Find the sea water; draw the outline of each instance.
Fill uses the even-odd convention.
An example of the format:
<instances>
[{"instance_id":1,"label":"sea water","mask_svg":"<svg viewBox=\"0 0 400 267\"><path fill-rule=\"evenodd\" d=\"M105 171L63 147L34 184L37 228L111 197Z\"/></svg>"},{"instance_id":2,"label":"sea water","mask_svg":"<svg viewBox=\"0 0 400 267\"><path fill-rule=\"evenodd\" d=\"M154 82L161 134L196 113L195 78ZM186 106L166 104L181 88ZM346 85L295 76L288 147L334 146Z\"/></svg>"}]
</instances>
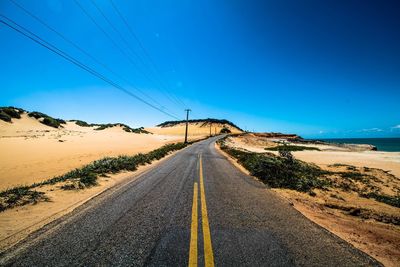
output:
<instances>
[{"instance_id":1,"label":"sea water","mask_svg":"<svg viewBox=\"0 0 400 267\"><path fill-rule=\"evenodd\" d=\"M344 144L342 143L351 144L369 144L377 147L378 152L379 151L400 152L400 138L343 138L339 139L321 139L320 140L331 143L335 143Z\"/></svg>"}]
</instances>

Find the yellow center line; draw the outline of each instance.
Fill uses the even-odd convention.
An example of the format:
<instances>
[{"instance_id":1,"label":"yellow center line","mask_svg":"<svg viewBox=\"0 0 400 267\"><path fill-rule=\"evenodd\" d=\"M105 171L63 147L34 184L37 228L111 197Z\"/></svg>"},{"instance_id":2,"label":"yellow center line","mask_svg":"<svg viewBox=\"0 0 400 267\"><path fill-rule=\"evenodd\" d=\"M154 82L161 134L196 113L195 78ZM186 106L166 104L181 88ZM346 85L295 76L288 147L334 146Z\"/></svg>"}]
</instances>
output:
<instances>
[{"instance_id":1,"label":"yellow center line","mask_svg":"<svg viewBox=\"0 0 400 267\"><path fill-rule=\"evenodd\" d=\"M202 221L203 241L204 245L204 262L206 267L214 267L214 259L211 241L211 236L208 218L206 203L206 198L204 186L203 168L202 163L202 157L200 153L198 156L199 160L200 192L201 205ZM191 232L189 254L189 266L193 267L197 267L198 263L198 185L196 181L194 184L191 225Z\"/></svg>"},{"instance_id":2,"label":"yellow center line","mask_svg":"<svg viewBox=\"0 0 400 267\"><path fill-rule=\"evenodd\" d=\"M189 266L196 267L197 267L198 254L197 251L198 235L197 237L198 231L198 185L196 181L194 184L193 199L192 212L191 233L190 245L189 258Z\"/></svg>"},{"instance_id":3,"label":"yellow center line","mask_svg":"<svg viewBox=\"0 0 400 267\"><path fill-rule=\"evenodd\" d=\"M203 238L204 244L204 248L205 266L208 267L208 266L213 267L214 265L214 259L211 241L211 236L208 218L206 203L206 199L204 185L203 171L202 162L202 155L200 154L200 192L201 200L202 222Z\"/></svg>"}]
</instances>

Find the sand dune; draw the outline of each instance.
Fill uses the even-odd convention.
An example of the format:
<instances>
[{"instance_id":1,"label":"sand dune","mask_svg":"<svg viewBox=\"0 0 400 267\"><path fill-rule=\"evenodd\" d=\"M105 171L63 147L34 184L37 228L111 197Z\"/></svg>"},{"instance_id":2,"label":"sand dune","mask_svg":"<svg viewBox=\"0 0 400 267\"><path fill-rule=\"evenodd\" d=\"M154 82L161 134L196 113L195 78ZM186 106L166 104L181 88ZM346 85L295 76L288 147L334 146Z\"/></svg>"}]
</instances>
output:
<instances>
[{"instance_id":1,"label":"sand dune","mask_svg":"<svg viewBox=\"0 0 400 267\"><path fill-rule=\"evenodd\" d=\"M55 128L42 124L36 119L28 116L27 113L22 113L20 119L13 119L11 123L0 120L0 190L20 185L27 185L45 180L64 173L106 156L131 155L138 153L146 153L167 143L184 141L185 125L183 123L170 127L158 127L146 128L151 134L139 134L127 132L120 126L95 131L96 126L90 127L82 127L71 121L67 121L61 128ZM188 134L190 140L206 137L210 132L210 124L198 123L190 123ZM229 125L215 123L211 125L212 134L218 133L225 127L236 133L241 131Z\"/></svg>"},{"instance_id":2,"label":"sand dune","mask_svg":"<svg viewBox=\"0 0 400 267\"><path fill-rule=\"evenodd\" d=\"M0 191L18 185L31 184L59 175L97 159L107 156L115 156L125 154L129 155L141 152L148 152L167 143L182 141L182 135L169 136L156 134L139 134L124 132L120 126L98 131L91 127L81 127L72 122L68 122L63 128L57 129L42 124L35 119L23 114L21 119L13 119L13 123L0 121Z\"/></svg>"},{"instance_id":3,"label":"sand dune","mask_svg":"<svg viewBox=\"0 0 400 267\"><path fill-rule=\"evenodd\" d=\"M226 124L215 123L211 124L200 122L198 123L190 123L189 125L188 134L191 136L199 136L197 137L203 136L205 137L210 135L210 130L212 135L219 134L222 128L226 127L233 133L241 133L241 131L234 127L230 125ZM185 131L185 126L184 122L179 124L172 127L156 127L146 128L147 131L157 134L164 135L184 135Z\"/></svg>"},{"instance_id":4,"label":"sand dune","mask_svg":"<svg viewBox=\"0 0 400 267\"><path fill-rule=\"evenodd\" d=\"M30 185L36 182L40 182L80 167L93 161L107 156L130 155L148 152L169 143L182 142L184 137L182 133L172 127L171 131L176 133L166 135L156 134L140 134L124 131L123 127L116 126L102 130L95 130L96 126L90 127L82 127L73 122L67 122L60 128L54 128L43 124L38 120L23 113L20 119L14 118L11 123L0 120L0 191L20 185ZM71 211L91 198L107 189L124 181L135 179L138 173L145 171L151 165L141 166L134 172L123 172L105 177L98 177L98 185L80 190L62 190L59 184L42 186L36 190L43 192L50 198L50 202L41 202L35 205L25 205L6 210L0 213L0 251L4 250L44 225ZM193 135L189 131L189 141L206 135ZM156 160L151 164L157 164Z\"/></svg>"},{"instance_id":5,"label":"sand dune","mask_svg":"<svg viewBox=\"0 0 400 267\"><path fill-rule=\"evenodd\" d=\"M130 155L142 152L143 153L150 151L167 143L183 141L185 130L185 124L181 123L170 127L157 127L147 128L152 134L139 134L127 132L120 126L116 126L102 130L94 130L98 126L88 127L79 126L74 122L68 121L59 128L54 128L43 124L37 119L28 116L26 112L22 112L20 119L13 118L11 123L0 120L0 191L19 185L27 185L45 180L64 173L106 156ZM224 126L234 133L241 132L230 124L215 123L209 124L203 122L199 123L189 123L188 140L202 138L208 136L211 128L212 134L218 134Z\"/></svg>"}]
</instances>

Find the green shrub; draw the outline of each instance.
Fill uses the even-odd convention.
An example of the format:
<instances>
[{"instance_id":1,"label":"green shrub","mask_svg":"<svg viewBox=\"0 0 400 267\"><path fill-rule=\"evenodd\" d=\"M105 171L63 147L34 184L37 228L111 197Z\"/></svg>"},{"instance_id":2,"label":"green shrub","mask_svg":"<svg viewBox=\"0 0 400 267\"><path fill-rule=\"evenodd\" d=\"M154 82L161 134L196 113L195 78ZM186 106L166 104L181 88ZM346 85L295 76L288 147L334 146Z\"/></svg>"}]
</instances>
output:
<instances>
[{"instance_id":1,"label":"green shrub","mask_svg":"<svg viewBox=\"0 0 400 267\"><path fill-rule=\"evenodd\" d=\"M356 171L351 171L349 172L336 172L336 174L339 174L342 178L351 180L355 181L359 181L365 183L369 182L369 180L371 177L370 175L366 175Z\"/></svg>"},{"instance_id":2,"label":"green shrub","mask_svg":"<svg viewBox=\"0 0 400 267\"><path fill-rule=\"evenodd\" d=\"M231 129L230 131L227 127L223 127L220 132L221 134L226 133L231 133Z\"/></svg>"},{"instance_id":3,"label":"green shrub","mask_svg":"<svg viewBox=\"0 0 400 267\"><path fill-rule=\"evenodd\" d=\"M119 123L98 124L90 124L84 121L80 120L70 120L73 121L79 126L84 127L91 127L96 126L98 127L93 130L102 130L118 126L122 127L124 131L129 132L142 134L141 133L147 134L151 134L151 133L145 130L144 127L135 128L131 128L131 127L125 124Z\"/></svg>"},{"instance_id":4,"label":"green shrub","mask_svg":"<svg viewBox=\"0 0 400 267\"><path fill-rule=\"evenodd\" d=\"M144 127L134 128L132 128L126 125L124 125L123 128L124 131L129 132L141 134L141 133L146 134L153 134L149 132L144 129Z\"/></svg>"},{"instance_id":5,"label":"green shrub","mask_svg":"<svg viewBox=\"0 0 400 267\"><path fill-rule=\"evenodd\" d=\"M294 158L291 152L287 150L279 150L279 155L283 158L289 163L292 164L294 160Z\"/></svg>"},{"instance_id":6,"label":"green shrub","mask_svg":"<svg viewBox=\"0 0 400 267\"><path fill-rule=\"evenodd\" d=\"M10 116L4 112L2 111L0 111L0 119L7 122L12 122L12 120L11 116Z\"/></svg>"},{"instance_id":7,"label":"green shrub","mask_svg":"<svg viewBox=\"0 0 400 267\"><path fill-rule=\"evenodd\" d=\"M37 119L44 119L40 121L41 123L51 127L58 128L61 126L62 128L61 124L66 124L66 122L64 120L60 119L56 119L47 115L43 113L34 111L35 112L32 112L28 113L28 116Z\"/></svg>"},{"instance_id":8,"label":"green shrub","mask_svg":"<svg viewBox=\"0 0 400 267\"><path fill-rule=\"evenodd\" d=\"M241 151L222 146L220 147L229 154L237 159L239 163L249 170L251 174L270 186L274 188L284 188L298 190L296 191L309 192L315 188L323 189L331 183L324 176L330 173L321 169L315 165L306 163L295 159L286 154L285 157L279 157L269 153L261 154Z\"/></svg>"},{"instance_id":9,"label":"green shrub","mask_svg":"<svg viewBox=\"0 0 400 267\"><path fill-rule=\"evenodd\" d=\"M49 117L45 117L41 122L41 123L51 127L57 128L60 127L60 122L55 119Z\"/></svg>"},{"instance_id":10,"label":"green shrub","mask_svg":"<svg viewBox=\"0 0 400 267\"><path fill-rule=\"evenodd\" d=\"M102 130L112 127L117 126L114 124L101 124L97 125L98 127L93 130Z\"/></svg>"},{"instance_id":11,"label":"green shrub","mask_svg":"<svg viewBox=\"0 0 400 267\"><path fill-rule=\"evenodd\" d=\"M12 208L12 207L25 205L31 203L36 203L39 201L47 201L48 199L43 192L40 192L33 190L30 189L32 188L25 186L21 187L19 187L7 190L0 192L0 211L4 211L5 209Z\"/></svg>"},{"instance_id":12,"label":"green shrub","mask_svg":"<svg viewBox=\"0 0 400 267\"><path fill-rule=\"evenodd\" d=\"M182 143L178 143L172 144L165 145L146 154L139 153L133 156L106 157L102 159L93 162L79 169L76 169L65 174L64 175L55 177L40 184L40 185L49 184L53 184L67 180L80 179L80 181L86 184L91 184L90 180L91 181L95 181L94 176L107 174L108 173L116 173L122 171L132 171L136 170L139 165L144 165L150 163L154 160L162 158L168 154L172 151L178 150L184 148L186 145Z\"/></svg>"},{"instance_id":13,"label":"green shrub","mask_svg":"<svg viewBox=\"0 0 400 267\"><path fill-rule=\"evenodd\" d=\"M96 185L98 176L105 176L111 173L117 173L121 171L132 171L136 170L138 166L147 164L164 157L173 151L179 150L187 146L187 144L181 143L174 143L165 145L146 154L141 153L131 156L106 157L95 161L78 169L73 170L68 172L63 175L54 177L48 180L28 186L18 187L0 192L0 211L16 206L19 206L36 202L40 200L48 200L44 193L31 190L34 188L45 185L51 185L62 182L69 182L60 187L65 190L81 189Z\"/></svg>"},{"instance_id":14,"label":"green shrub","mask_svg":"<svg viewBox=\"0 0 400 267\"><path fill-rule=\"evenodd\" d=\"M300 146L294 145L279 145L275 147L265 148L265 150L274 151L297 151L312 150L319 151L321 150L315 147Z\"/></svg>"},{"instance_id":15,"label":"green shrub","mask_svg":"<svg viewBox=\"0 0 400 267\"><path fill-rule=\"evenodd\" d=\"M74 121L76 125L83 127L88 127L95 126L94 124L90 124L84 121L80 120L71 120Z\"/></svg>"},{"instance_id":16,"label":"green shrub","mask_svg":"<svg viewBox=\"0 0 400 267\"><path fill-rule=\"evenodd\" d=\"M339 205L332 203L325 203L324 206L333 209L341 210L342 211L346 214L359 217L363 219L373 219L380 222L389 224L400 225L400 216L398 215L394 215L376 212L372 211L372 210L356 207L349 206Z\"/></svg>"},{"instance_id":17,"label":"green shrub","mask_svg":"<svg viewBox=\"0 0 400 267\"><path fill-rule=\"evenodd\" d=\"M32 118L38 119L46 117L50 117L49 116L43 113L34 111L33 112L29 112L28 115L30 117L34 117Z\"/></svg>"},{"instance_id":18,"label":"green shrub","mask_svg":"<svg viewBox=\"0 0 400 267\"><path fill-rule=\"evenodd\" d=\"M71 182L61 186L61 189L68 190L82 189L97 185L97 174L88 171L84 174L83 175L82 173L80 178L76 180L72 180Z\"/></svg>"},{"instance_id":19,"label":"green shrub","mask_svg":"<svg viewBox=\"0 0 400 267\"><path fill-rule=\"evenodd\" d=\"M98 127L93 130L103 130L109 128L115 127L118 126L122 127L124 131L129 132L141 134L141 133L148 134L152 134L144 129L143 127L137 128L132 128L129 126L125 124L119 123L115 123L113 124L97 124Z\"/></svg>"},{"instance_id":20,"label":"green shrub","mask_svg":"<svg viewBox=\"0 0 400 267\"><path fill-rule=\"evenodd\" d=\"M200 119L188 120L189 123L202 123L201 127L204 126L211 124L217 124L228 125L241 131L243 131L242 129L230 121L223 119L218 119L209 118L205 119ZM176 121L166 121L156 126L160 127L171 127L182 123L186 123L186 120L180 120Z\"/></svg>"},{"instance_id":21,"label":"green shrub","mask_svg":"<svg viewBox=\"0 0 400 267\"><path fill-rule=\"evenodd\" d=\"M400 195L395 196L391 196L377 193L376 192L372 192L367 194L362 194L361 196L368 198L373 198L378 201L392 206L400 208Z\"/></svg>"},{"instance_id":22,"label":"green shrub","mask_svg":"<svg viewBox=\"0 0 400 267\"><path fill-rule=\"evenodd\" d=\"M349 167L353 165L351 165L339 163L335 163L333 164L328 165L328 167Z\"/></svg>"},{"instance_id":23,"label":"green shrub","mask_svg":"<svg viewBox=\"0 0 400 267\"><path fill-rule=\"evenodd\" d=\"M12 122L12 118L20 119L21 118L21 114L24 113L24 110L19 108L11 107L11 106L9 107L0 107L0 119L7 122Z\"/></svg>"},{"instance_id":24,"label":"green shrub","mask_svg":"<svg viewBox=\"0 0 400 267\"><path fill-rule=\"evenodd\" d=\"M270 153L259 154L232 149L225 145L225 140L221 138L218 142L223 150L233 157L253 175L272 187L293 189L299 191L306 191L310 192L314 188L318 188L323 189L329 186L340 188L345 191L351 191L356 192L362 197L369 198L373 198L378 201L396 207L400 207L400 195L395 196L391 196L380 193L379 188L370 183L370 179L375 180L377 178L369 174L364 174L358 171L356 167L349 165L337 163L328 166L331 167L346 167L347 172L338 172L326 171L313 164L311 164L295 159L288 150L279 150L280 157ZM328 175L339 175L344 179L329 181L327 178ZM399 217L390 219L378 217L373 218L380 221L394 221L399 222ZM364 185L361 189L359 188L360 182ZM369 172L372 169L364 167ZM353 216L358 211L353 211ZM334 195L330 195L333 197L339 198Z\"/></svg>"},{"instance_id":25,"label":"green shrub","mask_svg":"<svg viewBox=\"0 0 400 267\"><path fill-rule=\"evenodd\" d=\"M97 175L93 173L88 173L88 174L80 178L80 183L81 183L87 187L97 185Z\"/></svg>"},{"instance_id":26,"label":"green shrub","mask_svg":"<svg viewBox=\"0 0 400 267\"><path fill-rule=\"evenodd\" d=\"M25 111L23 110L18 108L10 107L0 107L0 111L7 114L8 115L12 118L20 119L21 118L21 114Z\"/></svg>"}]
</instances>

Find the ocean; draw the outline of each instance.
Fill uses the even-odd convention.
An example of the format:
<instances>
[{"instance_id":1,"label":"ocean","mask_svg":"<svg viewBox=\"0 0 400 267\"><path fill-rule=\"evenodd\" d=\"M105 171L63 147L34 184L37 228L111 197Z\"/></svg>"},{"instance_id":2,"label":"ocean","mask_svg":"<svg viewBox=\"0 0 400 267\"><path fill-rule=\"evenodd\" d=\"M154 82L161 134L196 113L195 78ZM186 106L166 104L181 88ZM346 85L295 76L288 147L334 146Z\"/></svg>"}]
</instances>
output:
<instances>
[{"instance_id":1,"label":"ocean","mask_svg":"<svg viewBox=\"0 0 400 267\"><path fill-rule=\"evenodd\" d=\"M377 147L378 151L399 152L400 152L400 138L344 138L340 139L318 139L326 142L335 143L359 144L369 144L373 145Z\"/></svg>"}]
</instances>

